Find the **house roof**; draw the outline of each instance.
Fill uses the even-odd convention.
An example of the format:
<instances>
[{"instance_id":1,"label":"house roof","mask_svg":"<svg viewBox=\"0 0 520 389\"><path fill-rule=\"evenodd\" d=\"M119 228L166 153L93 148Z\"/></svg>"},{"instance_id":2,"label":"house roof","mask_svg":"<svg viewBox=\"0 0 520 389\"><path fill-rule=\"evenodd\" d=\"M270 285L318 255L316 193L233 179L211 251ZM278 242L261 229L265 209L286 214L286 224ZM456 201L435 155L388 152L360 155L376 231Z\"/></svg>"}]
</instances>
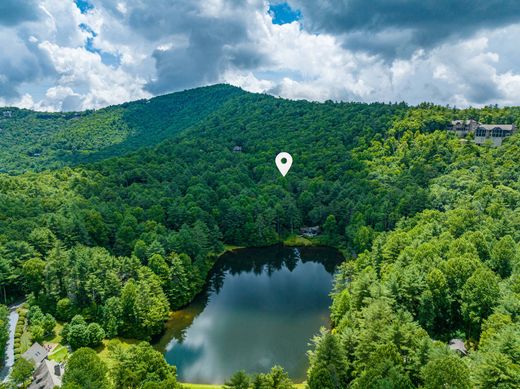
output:
<instances>
[{"instance_id":1,"label":"house roof","mask_svg":"<svg viewBox=\"0 0 520 389\"><path fill-rule=\"evenodd\" d=\"M451 339L449 342L449 348L454 351L457 351L465 355L467 354L467 350L465 346L464 341L460 339Z\"/></svg>"},{"instance_id":2,"label":"house roof","mask_svg":"<svg viewBox=\"0 0 520 389\"><path fill-rule=\"evenodd\" d=\"M31 384L27 389L52 389L57 386L62 386L63 367L55 361L48 360L44 360L35 372L33 376L33 380Z\"/></svg>"},{"instance_id":3,"label":"house roof","mask_svg":"<svg viewBox=\"0 0 520 389\"><path fill-rule=\"evenodd\" d=\"M512 124L480 124L479 127L487 130L492 130L496 128L499 128L506 131L513 131L515 128L516 127Z\"/></svg>"},{"instance_id":4,"label":"house roof","mask_svg":"<svg viewBox=\"0 0 520 389\"><path fill-rule=\"evenodd\" d=\"M42 346L38 343L36 341L26 352L22 354L22 357L27 360L32 360L35 364L37 366L47 357L48 353L48 351Z\"/></svg>"},{"instance_id":5,"label":"house roof","mask_svg":"<svg viewBox=\"0 0 520 389\"><path fill-rule=\"evenodd\" d=\"M468 119L464 120L462 119L460 120L453 120L451 121L452 125L456 125L467 124L476 123L478 122L472 119Z\"/></svg>"}]
</instances>

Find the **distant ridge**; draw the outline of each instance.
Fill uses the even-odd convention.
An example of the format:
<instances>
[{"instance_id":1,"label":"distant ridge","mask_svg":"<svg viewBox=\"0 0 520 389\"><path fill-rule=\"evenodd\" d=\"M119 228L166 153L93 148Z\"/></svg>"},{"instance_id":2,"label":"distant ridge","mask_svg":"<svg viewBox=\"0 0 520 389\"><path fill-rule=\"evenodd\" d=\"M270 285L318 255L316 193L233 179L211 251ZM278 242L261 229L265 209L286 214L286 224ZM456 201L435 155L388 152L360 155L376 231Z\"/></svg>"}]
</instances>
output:
<instances>
[{"instance_id":1,"label":"distant ridge","mask_svg":"<svg viewBox=\"0 0 520 389\"><path fill-rule=\"evenodd\" d=\"M220 108L230 100L247 93L241 89L227 84L218 84L211 86L198 88L125 103L96 110L89 110L81 112L62 112L58 113L40 112L15 108L0 108L0 171L15 174L27 171L37 171L103 159L126 154L143 147L152 146L199 122Z\"/></svg>"}]
</instances>

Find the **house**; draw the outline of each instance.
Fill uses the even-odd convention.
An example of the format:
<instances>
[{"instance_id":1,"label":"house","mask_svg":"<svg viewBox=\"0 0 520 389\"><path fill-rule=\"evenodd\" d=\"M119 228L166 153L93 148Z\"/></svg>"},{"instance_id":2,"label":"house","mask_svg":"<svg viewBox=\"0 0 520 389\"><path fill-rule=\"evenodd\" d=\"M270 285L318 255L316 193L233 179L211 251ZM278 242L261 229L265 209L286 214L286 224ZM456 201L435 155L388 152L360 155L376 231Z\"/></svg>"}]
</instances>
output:
<instances>
[{"instance_id":1,"label":"house","mask_svg":"<svg viewBox=\"0 0 520 389\"><path fill-rule=\"evenodd\" d=\"M464 340L458 339L451 339L449 342L448 346L451 350L456 352L460 354L462 356L466 356L467 354L467 350L463 341Z\"/></svg>"},{"instance_id":2,"label":"house","mask_svg":"<svg viewBox=\"0 0 520 389\"><path fill-rule=\"evenodd\" d=\"M60 387L62 384L62 379L64 371L63 365L55 361L45 359L38 367L33 375L33 380L27 389L52 389L56 387Z\"/></svg>"},{"instance_id":3,"label":"house","mask_svg":"<svg viewBox=\"0 0 520 389\"><path fill-rule=\"evenodd\" d=\"M490 140L493 146L501 146L503 139L507 137L512 135L516 130L516 126L513 124L480 124L475 131L475 136L474 140L476 144L481 145Z\"/></svg>"},{"instance_id":4,"label":"house","mask_svg":"<svg viewBox=\"0 0 520 389\"><path fill-rule=\"evenodd\" d=\"M7 118L11 118L12 116L12 112L10 111L3 111L3 117Z\"/></svg>"},{"instance_id":5,"label":"house","mask_svg":"<svg viewBox=\"0 0 520 389\"><path fill-rule=\"evenodd\" d=\"M476 130L475 129L481 124L476 121L472 119L468 119L470 120L455 120L450 123L448 127L448 130L456 133L456 135L460 137L465 137L468 133L472 133Z\"/></svg>"},{"instance_id":6,"label":"house","mask_svg":"<svg viewBox=\"0 0 520 389\"><path fill-rule=\"evenodd\" d=\"M300 234L305 237L314 237L320 234L321 230L319 226L314 226L312 227L302 227L300 230Z\"/></svg>"},{"instance_id":7,"label":"house","mask_svg":"<svg viewBox=\"0 0 520 389\"><path fill-rule=\"evenodd\" d=\"M39 343L35 342L26 352L21 355L22 357L23 358L29 361L33 361L36 367L37 367L46 359L48 355L48 351L42 346Z\"/></svg>"},{"instance_id":8,"label":"house","mask_svg":"<svg viewBox=\"0 0 520 389\"><path fill-rule=\"evenodd\" d=\"M55 361L47 359L49 352L45 347L36 342L21 356L25 359L34 362L36 369L33 375L33 380L27 389L51 389L61 386L64 369L63 365Z\"/></svg>"},{"instance_id":9,"label":"house","mask_svg":"<svg viewBox=\"0 0 520 389\"><path fill-rule=\"evenodd\" d=\"M448 131L453 132L458 136L462 138L466 137L469 134L474 134L474 144L481 145L489 141L495 147L503 145L502 144L503 139L513 134L517 129L514 124L483 124L471 119L469 120L453 120L448 126Z\"/></svg>"},{"instance_id":10,"label":"house","mask_svg":"<svg viewBox=\"0 0 520 389\"><path fill-rule=\"evenodd\" d=\"M236 145L235 147L234 145L233 152L242 152L242 146Z\"/></svg>"}]
</instances>

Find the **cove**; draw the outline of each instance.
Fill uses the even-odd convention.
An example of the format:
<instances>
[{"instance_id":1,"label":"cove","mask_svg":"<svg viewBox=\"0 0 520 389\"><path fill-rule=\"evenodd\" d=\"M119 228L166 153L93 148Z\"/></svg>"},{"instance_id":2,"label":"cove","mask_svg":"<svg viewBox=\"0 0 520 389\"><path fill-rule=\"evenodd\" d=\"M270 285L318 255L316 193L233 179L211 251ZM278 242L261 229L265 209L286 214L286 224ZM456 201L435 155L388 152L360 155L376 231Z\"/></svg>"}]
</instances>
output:
<instances>
[{"instance_id":1,"label":"cove","mask_svg":"<svg viewBox=\"0 0 520 389\"><path fill-rule=\"evenodd\" d=\"M331 303L330 294L335 268L343 259L339 252L331 248L315 247L296 248L279 246L265 248L243 249L224 254L219 259L208 277L207 286L188 307L173 313L167 325L167 331L155 347L164 353L167 362L176 366L179 382L221 384L238 370L244 370L249 374L266 372L274 365L278 364L284 367L292 379L299 382L304 381L308 364L306 352L309 347L309 342L322 326L328 326L329 308Z\"/></svg>"}]
</instances>

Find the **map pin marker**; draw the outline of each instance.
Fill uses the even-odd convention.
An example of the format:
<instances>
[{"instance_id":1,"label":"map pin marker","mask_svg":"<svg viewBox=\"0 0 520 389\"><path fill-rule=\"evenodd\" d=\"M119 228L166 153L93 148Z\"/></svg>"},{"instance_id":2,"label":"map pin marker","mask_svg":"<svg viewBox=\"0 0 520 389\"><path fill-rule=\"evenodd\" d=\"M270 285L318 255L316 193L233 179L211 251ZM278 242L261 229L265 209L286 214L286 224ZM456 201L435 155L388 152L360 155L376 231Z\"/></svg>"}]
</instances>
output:
<instances>
[{"instance_id":1,"label":"map pin marker","mask_svg":"<svg viewBox=\"0 0 520 389\"><path fill-rule=\"evenodd\" d=\"M281 152L276 156L275 161L278 168L281 174L285 177L292 165L293 160L291 155L289 153L285 152Z\"/></svg>"}]
</instances>

